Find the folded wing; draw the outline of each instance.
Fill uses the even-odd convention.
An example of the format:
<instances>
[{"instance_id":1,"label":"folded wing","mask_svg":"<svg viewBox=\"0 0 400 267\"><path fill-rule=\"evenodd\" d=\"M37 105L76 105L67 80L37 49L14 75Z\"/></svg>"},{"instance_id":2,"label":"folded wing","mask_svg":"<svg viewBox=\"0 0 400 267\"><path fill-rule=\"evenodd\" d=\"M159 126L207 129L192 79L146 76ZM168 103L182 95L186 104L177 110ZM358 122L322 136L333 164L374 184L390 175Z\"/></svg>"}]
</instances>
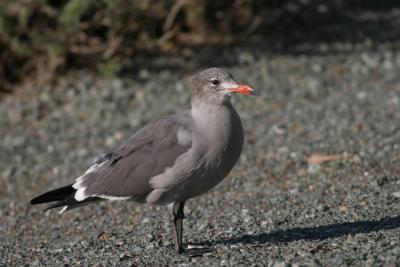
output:
<instances>
[{"instance_id":1,"label":"folded wing","mask_svg":"<svg viewBox=\"0 0 400 267\"><path fill-rule=\"evenodd\" d=\"M73 186L77 191L75 194L75 199L81 201L89 197L97 197L109 199L125 199L134 198L139 201L145 198L152 189L149 184L150 178L164 172L165 168L172 166L177 158L191 147L191 121L189 112L185 112L173 116L165 117L144 127L115 151L101 156L96 159L93 166L82 176L78 178Z\"/></svg>"},{"instance_id":2,"label":"folded wing","mask_svg":"<svg viewBox=\"0 0 400 267\"><path fill-rule=\"evenodd\" d=\"M192 142L192 124L189 110L172 116L168 116L147 125L129 138L129 139L114 151L100 155L93 161L93 165L81 176L77 178L74 184L50 191L32 200L31 204L37 204L58 201L47 208L63 207L62 212L68 210L100 200L105 199L116 200L121 199L133 199L137 201L144 201L146 197L152 190L149 179L165 171L166 167L171 167L179 156L190 149Z\"/></svg>"}]
</instances>

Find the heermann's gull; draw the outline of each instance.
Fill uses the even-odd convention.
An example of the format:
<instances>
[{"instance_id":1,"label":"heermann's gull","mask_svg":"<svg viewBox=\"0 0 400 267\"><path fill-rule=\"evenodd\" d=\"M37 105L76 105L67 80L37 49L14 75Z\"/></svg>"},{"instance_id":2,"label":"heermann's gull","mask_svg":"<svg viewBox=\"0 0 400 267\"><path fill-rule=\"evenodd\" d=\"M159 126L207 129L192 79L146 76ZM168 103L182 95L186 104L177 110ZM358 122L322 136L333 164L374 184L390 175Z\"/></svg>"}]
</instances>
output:
<instances>
[{"instance_id":1,"label":"heermann's gull","mask_svg":"<svg viewBox=\"0 0 400 267\"><path fill-rule=\"evenodd\" d=\"M186 110L173 115L164 117L147 125L134 134L123 144L114 151L96 157L91 167L72 184L47 192L31 200L31 204L38 204L50 202L55 202L45 210L62 207L61 213L77 207L101 200L124 200L131 199L137 202L168 205L173 219L176 251L180 253L184 251L182 244L182 224L184 217L184 205L187 200L206 192L219 183L230 171L236 163L241 153L244 139L243 129L240 118L230 101L232 93L240 93L246 95L252 95L256 92L247 85L238 84L230 73L220 68L210 68L194 76L192 80L192 87L191 110Z\"/></svg>"}]
</instances>

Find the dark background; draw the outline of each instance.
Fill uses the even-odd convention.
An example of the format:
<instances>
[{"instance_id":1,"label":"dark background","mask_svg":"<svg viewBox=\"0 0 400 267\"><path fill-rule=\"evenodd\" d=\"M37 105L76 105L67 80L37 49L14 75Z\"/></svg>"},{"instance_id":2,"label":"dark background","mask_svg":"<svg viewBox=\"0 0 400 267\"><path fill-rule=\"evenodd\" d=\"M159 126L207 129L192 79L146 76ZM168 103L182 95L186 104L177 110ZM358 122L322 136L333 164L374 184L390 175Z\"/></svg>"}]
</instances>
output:
<instances>
[{"instance_id":1,"label":"dark background","mask_svg":"<svg viewBox=\"0 0 400 267\"><path fill-rule=\"evenodd\" d=\"M0 4L0 91L9 92L18 85L33 81L44 83L72 69L88 69L102 76L110 76L125 74L130 78L134 73L135 65L142 64L140 58L147 57L144 61L148 62L148 57L161 55L181 56L196 68L200 65L226 64L226 58L217 57L218 51L239 43L259 49L264 53L326 53L330 43L339 43L338 47L331 47L329 53L338 50L352 50L346 43L354 44L367 42L372 49L377 43L386 43L390 45L399 39L398 1L392 0L379 1L369 0L350 1L338 0L329 1L309 0L296 1L290 0L273 0L269 1L253 0L216 1L208 0L185 0L167 1L146 0L138 1L116 0L68 0L27 0L23 1L3 0ZM168 60L169 66L187 69L186 64ZM217 50L213 53L199 53L206 46Z\"/></svg>"}]
</instances>

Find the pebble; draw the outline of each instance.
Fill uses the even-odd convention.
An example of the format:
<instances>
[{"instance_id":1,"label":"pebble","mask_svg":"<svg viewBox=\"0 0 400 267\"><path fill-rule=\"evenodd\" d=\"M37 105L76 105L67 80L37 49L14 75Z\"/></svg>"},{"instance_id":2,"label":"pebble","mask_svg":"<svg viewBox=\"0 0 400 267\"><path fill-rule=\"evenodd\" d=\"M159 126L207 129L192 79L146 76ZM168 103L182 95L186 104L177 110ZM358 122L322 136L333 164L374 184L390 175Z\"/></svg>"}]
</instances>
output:
<instances>
[{"instance_id":1,"label":"pebble","mask_svg":"<svg viewBox=\"0 0 400 267\"><path fill-rule=\"evenodd\" d=\"M29 199L43 191L69 183L81 175L96 155L111 150L132 133L151 120L189 105L189 92L182 78L188 78L185 72L179 70L158 72L144 66L136 79L115 78L104 81L79 73L56 84L24 89L24 97L30 101L22 101L17 93L6 98L0 103L0 266L215 266L336 266L349 265L394 266L398 261L400 242L400 228L398 222L400 192L397 179L389 174L398 172L398 149L396 136L400 118L397 93L400 69L400 56L383 45L377 45L373 50L344 40L333 53L321 53L335 45L328 43L315 44L310 41L302 47L309 48L309 53L283 51L277 54L239 47L232 48L233 59L243 62L229 67L239 81L248 83L261 92L256 98L233 97L233 101L242 119L246 138L240 162L223 182L208 193L188 202L184 224L184 243L208 246L214 250L203 257L192 259L174 254L172 232L166 208L118 201L83 207L61 215L56 212L42 213L42 207L27 207ZM307 164L307 156L315 153L335 155L344 153L359 154L360 159L331 161L318 164ZM339 65L343 71L339 77L334 73Z\"/></svg>"}]
</instances>

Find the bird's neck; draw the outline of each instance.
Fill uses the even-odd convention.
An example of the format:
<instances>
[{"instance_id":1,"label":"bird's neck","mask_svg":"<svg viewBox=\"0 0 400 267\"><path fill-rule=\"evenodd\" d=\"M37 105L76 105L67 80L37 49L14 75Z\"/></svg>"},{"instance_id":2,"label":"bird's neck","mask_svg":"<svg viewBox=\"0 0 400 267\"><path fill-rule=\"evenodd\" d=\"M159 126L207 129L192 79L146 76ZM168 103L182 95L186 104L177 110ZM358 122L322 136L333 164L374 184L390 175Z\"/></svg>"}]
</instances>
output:
<instances>
[{"instance_id":1,"label":"bird's neck","mask_svg":"<svg viewBox=\"0 0 400 267\"><path fill-rule=\"evenodd\" d=\"M236 111L230 102L229 103L214 105L215 104L204 103L197 105L192 106L191 113L195 130L195 134L199 134L200 138L198 139L206 142L211 143L216 146L224 146L230 139L233 132L241 129L241 124L240 119Z\"/></svg>"},{"instance_id":2,"label":"bird's neck","mask_svg":"<svg viewBox=\"0 0 400 267\"><path fill-rule=\"evenodd\" d=\"M192 114L193 121L197 128L201 130L210 131L210 127L221 128L222 125L217 126L220 124L228 123L230 119L230 114L234 109L231 103L218 104L208 103L202 102L204 103L196 103L195 106L192 102L191 116Z\"/></svg>"}]
</instances>

